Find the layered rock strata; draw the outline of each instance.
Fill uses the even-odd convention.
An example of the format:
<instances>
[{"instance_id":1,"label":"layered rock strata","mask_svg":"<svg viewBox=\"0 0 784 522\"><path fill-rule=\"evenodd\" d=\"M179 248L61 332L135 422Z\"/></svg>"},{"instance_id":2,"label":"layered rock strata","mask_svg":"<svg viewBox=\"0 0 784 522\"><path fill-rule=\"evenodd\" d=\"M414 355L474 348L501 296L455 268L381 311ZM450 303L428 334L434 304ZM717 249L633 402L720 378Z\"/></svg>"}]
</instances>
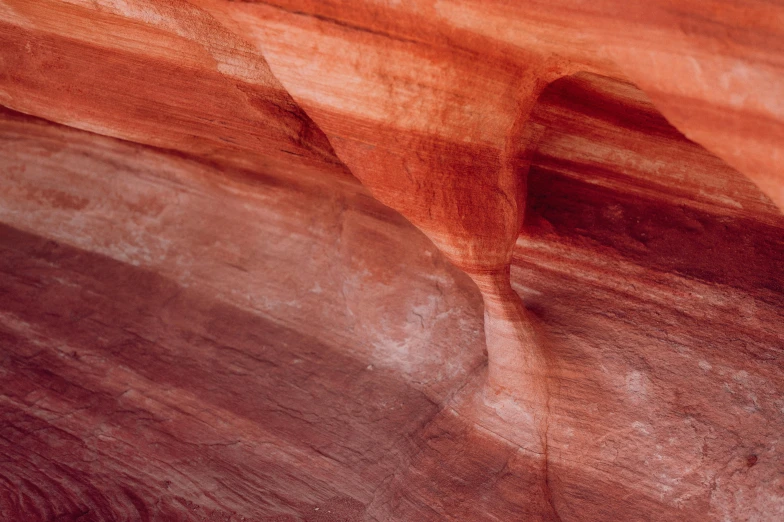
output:
<instances>
[{"instance_id":1,"label":"layered rock strata","mask_svg":"<svg viewBox=\"0 0 784 522\"><path fill-rule=\"evenodd\" d=\"M784 114L781 110L784 11L770 3L690 2L507 3L502 1L336 2L285 1L71 2L5 0L0 3L0 102L7 108L2 117L3 326L5 384L0 390L5 420L2 512L21 519L294 520L776 520L784 515L784 481L777 435L784 423L782 236Z\"/></svg>"}]
</instances>

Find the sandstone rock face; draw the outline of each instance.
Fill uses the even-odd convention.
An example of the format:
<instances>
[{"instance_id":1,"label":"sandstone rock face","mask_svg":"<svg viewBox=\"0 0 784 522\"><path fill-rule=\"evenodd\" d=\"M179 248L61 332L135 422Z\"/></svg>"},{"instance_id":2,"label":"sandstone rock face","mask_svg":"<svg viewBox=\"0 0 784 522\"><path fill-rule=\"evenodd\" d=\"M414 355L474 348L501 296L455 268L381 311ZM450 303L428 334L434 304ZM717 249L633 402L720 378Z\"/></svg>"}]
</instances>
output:
<instances>
[{"instance_id":1,"label":"sandstone rock face","mask_svg":"<svg viewBox=\"0 0 784 522\"><path fill-rule=\"evenodd\" d=\"M227 1L223 0L0 0L0 496L0 520L309 521L776 521L784 519L784 119L784 7L773 2L684 1L324 0Z\"/></svg>"}]
</instances>

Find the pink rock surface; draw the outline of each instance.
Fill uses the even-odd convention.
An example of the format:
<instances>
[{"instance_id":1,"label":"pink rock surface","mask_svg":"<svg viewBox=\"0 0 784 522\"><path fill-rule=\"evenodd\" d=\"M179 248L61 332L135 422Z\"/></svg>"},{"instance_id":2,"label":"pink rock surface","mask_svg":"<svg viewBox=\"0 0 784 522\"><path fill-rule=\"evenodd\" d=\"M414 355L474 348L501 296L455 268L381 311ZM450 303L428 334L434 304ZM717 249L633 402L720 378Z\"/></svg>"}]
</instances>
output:
<instances>
[{"instance_id":1,"label":"pink rock surface","mask_svg":"<svg viewBox=\"0 0 784 522\"><path fill-rule=\"evenodd\" d=\"M770 3L630 2L437 2L183 1L71 2L1 0L0 10L0 215L0 520L498 521L539 520L779 520L784 518L784 398L784 269L782 59L784 10Z\"/></svg>"}]
</instances>

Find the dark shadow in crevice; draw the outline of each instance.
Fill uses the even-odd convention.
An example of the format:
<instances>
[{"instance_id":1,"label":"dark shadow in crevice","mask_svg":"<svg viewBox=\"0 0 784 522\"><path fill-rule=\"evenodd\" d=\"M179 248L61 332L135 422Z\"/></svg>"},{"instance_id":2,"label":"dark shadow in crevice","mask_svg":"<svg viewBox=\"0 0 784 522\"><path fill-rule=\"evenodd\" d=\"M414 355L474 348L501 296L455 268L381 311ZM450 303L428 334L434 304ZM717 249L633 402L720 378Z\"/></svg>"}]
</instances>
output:
<instances>
[{"instance_id":1,"label":"dark shadow in crevice","mask_svg":"<svg viewBox=\"0 0 784 522\"><path fill-rule=\"evenodd\" d=\"M590 74L580 74L555 81L543 92L532 114L531 124L544 128L529 173L524 235L547 238L621 257L644 267L705 282L729 286L776 305L784 304L784 217L768 211L758 215L729 206L725 209L705 201L721 201L720 186L742 187L749 199L758 198L763 209L766 198L745 178L671 126L638 89L626 83ZM672 182L677 172L700 170L681 185ZM705 190L693 184L704 180Z\"/></svg>"}]
</instances>

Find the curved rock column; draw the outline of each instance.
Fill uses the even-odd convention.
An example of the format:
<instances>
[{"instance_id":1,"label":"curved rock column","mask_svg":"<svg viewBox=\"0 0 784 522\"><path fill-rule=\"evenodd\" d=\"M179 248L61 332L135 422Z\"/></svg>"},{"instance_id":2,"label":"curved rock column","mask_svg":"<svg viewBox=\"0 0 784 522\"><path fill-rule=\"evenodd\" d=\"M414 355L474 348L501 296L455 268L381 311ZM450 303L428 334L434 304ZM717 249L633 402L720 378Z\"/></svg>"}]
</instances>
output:
<instances>
[{"instance_id":1,"label":"curved rock column","mask_svg":"<svg viewBox=\"0 0 784 522\"><path fill-rule=\"evenodd\" d=\"M569 63L535 56L512 62L502 55L479 58L459 49L422 45L418 42L373 34L278 9L255 6L253 31L273 73L328 137L336 154L379 201L398 211L431 239L441 252L475 281L485 302L485 327L488 356L488 380L480 392L459 410L466 418L519 447L542 466L531 471L540 484L531 491L533 505L540 505L543 520L556 518L547 486L546 438L547 426L547 358L523 304L510 285L509 272L512 251L522 225L529 158L538 135L526 123L542 88L555 79L571 72ZM310 51L302 51L302 42L314 42Z\"/></svg>"}]
</instances>

